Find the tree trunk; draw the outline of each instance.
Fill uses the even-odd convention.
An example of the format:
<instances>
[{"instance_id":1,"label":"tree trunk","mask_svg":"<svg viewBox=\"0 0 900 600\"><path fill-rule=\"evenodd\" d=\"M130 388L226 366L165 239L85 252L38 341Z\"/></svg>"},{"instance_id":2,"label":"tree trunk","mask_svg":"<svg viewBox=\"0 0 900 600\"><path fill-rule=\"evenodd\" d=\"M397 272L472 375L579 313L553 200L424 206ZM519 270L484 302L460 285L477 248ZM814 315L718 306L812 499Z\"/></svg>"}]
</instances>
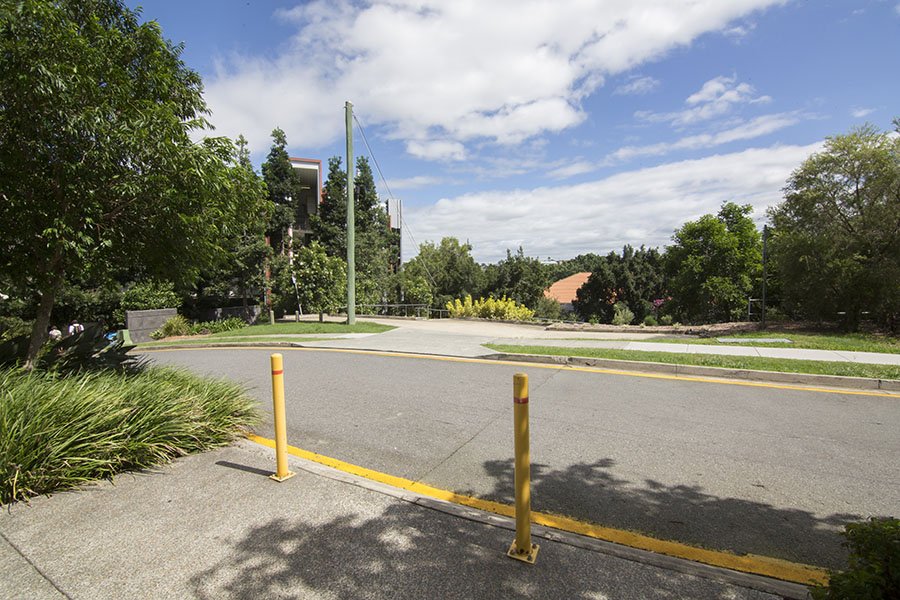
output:
<instances>
[{"instance_id":1,"label":"tree trunk","mask_svg":"<svg viewBox=\"0 0 900 600\"><path fill-rule=\"evenodd\" d=\"M26 356L25 369L33 370L38 353L47 337L50 318L56 295L61 285L63 278L63 271L56 271L52 276L48 289L42 291L40 303L32 331ZM51 261L51 266L58 264L59 258L57 253Z\"/></svg>"},{"instance_id":2,"label":"tree trunk","mask_svg":"<svg viewBox=\"0 0 900 600\"><path fill-rule=\"evenodd\" d=\"M319 323L324 322L324 314L323 312L319 312Z\"/></svg>"}]
</instances>

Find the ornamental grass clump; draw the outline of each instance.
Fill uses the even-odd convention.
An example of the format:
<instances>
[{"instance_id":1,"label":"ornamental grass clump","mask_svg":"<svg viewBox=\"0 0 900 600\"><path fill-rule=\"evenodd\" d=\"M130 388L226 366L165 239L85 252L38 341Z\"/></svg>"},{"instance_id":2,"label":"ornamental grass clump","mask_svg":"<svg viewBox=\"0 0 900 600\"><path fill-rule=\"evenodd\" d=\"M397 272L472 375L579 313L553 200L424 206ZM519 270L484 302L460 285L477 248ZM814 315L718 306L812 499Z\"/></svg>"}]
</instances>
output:
<instances>
[{"instance_id":1,"label":"ornamental grass clump","mask_svg":"<svg viewBox=\"0 0 900 600\"><path fill-rule=\"evenodd\" d=\"M65 377L46 372L27 372L16 369L0 369L0 505L109 477L121 471L145 468L167 462L176 457L225 445L243 433L259 419L255 401L237 384L195 376L183 371L166 367L153 367L138 373L86 372Z\"/></svg>"}]
</instances>

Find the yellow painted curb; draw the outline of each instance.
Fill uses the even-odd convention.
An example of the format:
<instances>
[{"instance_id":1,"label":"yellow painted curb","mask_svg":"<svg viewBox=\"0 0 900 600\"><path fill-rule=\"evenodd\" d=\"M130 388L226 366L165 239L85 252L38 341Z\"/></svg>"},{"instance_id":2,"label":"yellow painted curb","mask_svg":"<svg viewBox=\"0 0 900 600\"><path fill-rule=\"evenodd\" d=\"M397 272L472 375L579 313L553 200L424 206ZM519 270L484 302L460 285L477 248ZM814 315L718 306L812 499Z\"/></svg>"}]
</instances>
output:
<instances>
[{"instance_id":1,"label":"yellow painted curb","mask_svg":"<svg viewBox=\"0 0 900 600\"><path fill-rule=\"evenodd\" d=\"M536 524L652 552L734 570L807 585L813 582L824 584L828 581L826 570L819 567L751 554L739 556L728 552L709 550L671 541L660 540L636 533L578 521L566 517L532 511L532 522ZM292 455L348 473L394 487L430 497L513 518L515 517L515 507L497 502L479 499L436 488L406 479L393 476L304 450L289 445L286 450ZM247 438L266 447L276 448L273 440L250 434Z\"/></svg>"}]
</instances>

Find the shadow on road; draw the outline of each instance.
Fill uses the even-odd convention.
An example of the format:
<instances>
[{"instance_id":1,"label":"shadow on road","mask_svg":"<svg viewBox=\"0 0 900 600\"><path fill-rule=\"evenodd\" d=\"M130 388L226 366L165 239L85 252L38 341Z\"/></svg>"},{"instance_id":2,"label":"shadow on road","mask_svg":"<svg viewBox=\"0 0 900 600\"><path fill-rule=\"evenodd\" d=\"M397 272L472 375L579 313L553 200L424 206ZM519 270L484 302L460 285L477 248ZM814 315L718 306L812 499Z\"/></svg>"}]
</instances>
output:
<instances>
[{"instance_id":1,"label":"shadow on road","mask_svg":"<svg viewBox=\"0 0 900 600\"><path fill-rule=\"evenodd\" d=\"M700 599L724 599L769 597L705 579L674 573L584 550L544 541L535 566L508 559L505 555L515 533L429 510L420 506L393 501L376 516L365 518L350 512L315 525L299 520L279 518L254 528L233 544L230 554L213 567L192 577L190 583L194 596L203 600L318 597L342 599L375 598L561 598L584 599L608 598L635 599L685 597Z\"/></svg>"},{"instance_id":2,"label":"shadow on road","mask_svg":"<svg viewBox=\"0 0 900 600\"><path fill-rule=\"evenodd\" d=\"M737 498L723 498L705 493L700 486L668 486L652 480L630 482L612 475L611 469L616 465L612 459L602 459L592 463L578 463L556 471L540 464L532 464L532 510L562 515L580 520L717 550L728 550L738 554L754 554L831 568L846 568L847 556L839 533L846 523L862 520L864 516L852 514L833 514L823 519L803 510L778 508L765 504ZM484 469L495 482L494 490L482 498L507 503L514 503L514 460L485 461Z\"/></svg>"}]
</instances>

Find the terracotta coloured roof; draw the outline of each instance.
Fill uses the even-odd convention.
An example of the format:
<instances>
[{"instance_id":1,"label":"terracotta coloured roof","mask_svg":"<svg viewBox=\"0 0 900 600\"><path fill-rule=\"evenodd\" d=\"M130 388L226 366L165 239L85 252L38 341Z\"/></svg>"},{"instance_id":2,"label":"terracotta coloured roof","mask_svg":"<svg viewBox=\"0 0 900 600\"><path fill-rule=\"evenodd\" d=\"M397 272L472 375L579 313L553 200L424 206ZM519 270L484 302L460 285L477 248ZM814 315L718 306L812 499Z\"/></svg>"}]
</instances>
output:
<instances>
[{"instance_id":1,"label":"terracotta coloured roof","mask_svg":"<svg viewBox=\"0 0 900 600\"><path fill-rule=\"evenodd\" d=\"M558 281L544 291L544 296L548 298L557 300L561 304L570 304L576 297L577 290L587 281L591 274L590 272L580 272Z\"/></svg>"}]
</instances>

